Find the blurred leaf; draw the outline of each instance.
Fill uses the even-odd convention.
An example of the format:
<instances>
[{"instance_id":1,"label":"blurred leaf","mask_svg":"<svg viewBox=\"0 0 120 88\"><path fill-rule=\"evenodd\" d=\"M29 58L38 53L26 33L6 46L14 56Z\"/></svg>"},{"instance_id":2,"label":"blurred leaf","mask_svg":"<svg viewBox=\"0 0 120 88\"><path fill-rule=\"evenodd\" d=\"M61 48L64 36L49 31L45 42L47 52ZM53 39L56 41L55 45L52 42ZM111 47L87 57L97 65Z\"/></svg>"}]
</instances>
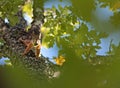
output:
<instances>
[{"instance_id":1,"label":"blurred leaf","mask_svg":"<svg viewBox=\"0 0 120 88\"><path fill-rule=\"evenodd\" d=\"M91 21L91 14L92 12L95 8L95 1L94 0L90 0L88 3L88 0L83 0L85 1L81 0L77 1L79 0L71 0L73 8L73 11L77 16L86 21Z\"/></svg>"},{"instance_id":2,"label":"blurred leaf","mask_svg":"<svg viewBox=\"0 0 120 88\"><path fill-rule=\"evenodd\" d=\"M112 10L115 10L120 8L120 1L119 1L115 2L115 3L112 8Z\"/></svg>"},{"instance_id":3,"label":"blurred leaf","mask_svg":"<svg viewBox=\"0 0 120 88\"><path fill-rule=\"evenodd\" d=\"M5 60L5 64L8 66L12 66L11 62L8 58L8 60Z\"/></svg>"},{"instance_id":4,"label":"blurred leaf","mask_svg":"<svg viewBox=\"0 0 120 88\"><path fill-rule=\"evenodd\" d=\"M9 19L11 25L16 25L14 24L18 23L18 21L19 21L17 16L10 15L9 14L7 18Z\"/></svg>"},{"instance_id":5,"label":"blurred leaf","mask_svg":"<svg viewBox=\"0 0 120 88\"><path fill-rule=\"evenodd\" d=\"M120 12L114 12L114 15L110 17L110 20L112 24L116 27L119 27L120 25L120 19L119 21L120 17Z\"/></svg>"},{"instance_id":6,"label":"blurred leaf","mask_svg":"<svg viewBox=\"0 0 120 88\"><path fill-rule=\"evenodd\" d=\"M105 33L101 32L98 34L99 39L100 38L104 38L108 37L108 34L104 32Z\"/></svg>"}]
</instances>

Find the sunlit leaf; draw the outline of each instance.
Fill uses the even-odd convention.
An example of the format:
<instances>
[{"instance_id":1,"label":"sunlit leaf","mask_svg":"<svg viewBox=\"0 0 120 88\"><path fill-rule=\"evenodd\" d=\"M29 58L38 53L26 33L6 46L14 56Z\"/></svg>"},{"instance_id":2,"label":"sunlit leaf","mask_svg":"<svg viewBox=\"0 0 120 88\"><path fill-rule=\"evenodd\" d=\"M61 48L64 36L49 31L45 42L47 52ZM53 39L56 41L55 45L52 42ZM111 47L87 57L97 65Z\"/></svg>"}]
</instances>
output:
<instances>
[{"instance_id":1,"label":"sunlit leaf","mask_svg":"<svg viewBox=\"0 0 120 88\"><path fill-rule=\"evenodd\" d=\"M23 13L25 13L29 16L32 17L33 15L33 13L32 2L26 2L24 6L23 7Z\"/></svg>"},{"instance_id":2,"label":"sunlit leaf","mask_svg":"<svg viewBox=\"0 0 120 88\"><path fill-rule=\"evenodd\" d=\"M55 61L57 65L62 66L65 61L65 58L62 56L60 56L56 58Z\"/></svg>"}]
</instances>

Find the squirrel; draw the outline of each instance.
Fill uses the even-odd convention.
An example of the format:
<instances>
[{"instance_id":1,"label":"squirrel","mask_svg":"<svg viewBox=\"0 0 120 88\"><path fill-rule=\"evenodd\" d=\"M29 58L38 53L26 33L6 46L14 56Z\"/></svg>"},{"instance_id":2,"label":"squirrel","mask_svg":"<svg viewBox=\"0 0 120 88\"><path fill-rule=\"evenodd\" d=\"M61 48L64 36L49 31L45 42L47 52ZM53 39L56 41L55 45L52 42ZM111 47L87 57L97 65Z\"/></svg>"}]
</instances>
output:
<instances>
[{"instance_id":1,"label":"squirrel","mask_svg":"<svg viewBox=\"0 0 120 88\"><path fill-rule=\"evenodd\" d=\"M29 31L24 30L26 29L26 21L23 16L22 13L23 15L21 8L20 10L17 14L17 15L19 19L19 23L17 24L18 26L18 28L21 27L20 29L24 29L23 32L25 32L24 35L19 38L19 41L23 43L26 47L26 48L23 53L23 55L27 54L34 46L35 48L35 56L38 57L39 57L40 53L41 46L42 40L42 35L40 30L41 28L42 22L43 24L42 20L40 20L34 19L31 24L31 27L27 30Z\"/></svg>"},{"instance_id":2,"label":"squirrel","mask_svg":"<svg viewBox=\"0 0 120 88\"><path fill-rule=\"evenodd\" d=\"M35 56L38 58L40 56L40 52L42 40L42 35L40 31L40 26L33 23L32 24L31 28L27 31L29 32L26 32L26 36L25 34L26 38L24 40L23 37L20 37L19 40L20 41L26 46L26 48L23 53L23 55L27 54L34 46L35 48Z\"/></svg>"}]
</instances>

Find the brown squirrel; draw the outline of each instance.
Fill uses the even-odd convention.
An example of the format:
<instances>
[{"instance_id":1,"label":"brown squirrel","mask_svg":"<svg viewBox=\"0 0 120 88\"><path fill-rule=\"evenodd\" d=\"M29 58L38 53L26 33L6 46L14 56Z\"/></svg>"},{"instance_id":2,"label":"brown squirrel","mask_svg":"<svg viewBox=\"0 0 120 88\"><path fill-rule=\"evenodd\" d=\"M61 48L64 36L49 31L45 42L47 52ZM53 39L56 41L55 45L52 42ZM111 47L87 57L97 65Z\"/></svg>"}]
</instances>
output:
<instances>
[{"instance_id":1,"label":"brown squirrel","mask_svg":"<svg viewBox=\"0 0 120 88\"><path fill-rule=\"evenodd\" d=\"M27 37L24 39L22 38L24 37L20 37L19 39L26 47L26 48L23 53L23 55L27 54L34 46L35 48L35 53L36 57L39 57L40 53L41 45L42 40L42 36L40 30L40 26L33 24L32 24L31 28L30 28L25 36Z\"/></svg>"},{"instance_id":2,"label":"brown squirrel","mask_svg":"<svg viewBox=\"0 0 120 88\"><path fill-rule=\"evenodd\" d=\"M23 55L27 54L34 46L35 48L35 53L36 57L39 57L40 53L42 38L42 36L40 31L42 23L44 22L41 20L34 19L32 23L31 22L31 26L28 30L28 31L25 30L26 28L26 22L22 14L23 14L22 11L22 9L20 9L18 13L17 14L17 15L19 19L19 23L18 24L17 23L18 27L22 27L19 29L24 29L23 31L24 33L25 34L18 39L26 46L26 48L23 53Z\"/></svg>"}]
</instances>

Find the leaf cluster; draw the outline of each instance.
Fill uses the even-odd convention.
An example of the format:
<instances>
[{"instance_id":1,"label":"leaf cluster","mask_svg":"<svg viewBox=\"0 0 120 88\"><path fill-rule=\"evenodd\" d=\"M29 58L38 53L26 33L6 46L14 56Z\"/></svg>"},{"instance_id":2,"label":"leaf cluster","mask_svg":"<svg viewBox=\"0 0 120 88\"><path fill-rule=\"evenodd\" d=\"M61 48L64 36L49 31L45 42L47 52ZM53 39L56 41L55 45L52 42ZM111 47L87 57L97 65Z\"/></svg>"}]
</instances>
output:
<instances>
[{"instance_id":1,"label":"leaf cluster","mask_svg":"<svg viewBox=\"0 0 120 88\"><path fill-rule=\"evenodd\" d=\"M0 0L0 11L2 18L6 18L10 20L8 21L10 21L11 25L16 25L14 24L18 22L18 18L14 15L18 12L18 8L22 5L24 4L24 0L16 0L18 1L14 0Z\"/></svg>"},{"instance_id":2,"label":"leaf cluster","mask_svg":"<svg viewBox=\"0 0 120 88\"><path fill-rule=\"evenodd\" d=\"M101 40L99 39L107 37L107 34L105 33L97 32L97 31L93 29L89 29L89 28L85 22L80 20L80 18L73 13L71 9L72 8L71 6L67 6L63 7L59 5L58 8L55 8L54 6L51 8L46 9L46 12L44 13L46 17L45 20L44 27L46 27L46 30L49 30L45 36L43 42L49 47L53 47L54 43L55 44L59 47L60 50L59 51L60 56L62 54L66 54L70 55L70 51L68 50L72 50L73 53L72 54L85 59L86 58L90 58L96 56L96 54L97 50L101 48L99 45L101 42Z\"/></svg>"}]
</instances>

